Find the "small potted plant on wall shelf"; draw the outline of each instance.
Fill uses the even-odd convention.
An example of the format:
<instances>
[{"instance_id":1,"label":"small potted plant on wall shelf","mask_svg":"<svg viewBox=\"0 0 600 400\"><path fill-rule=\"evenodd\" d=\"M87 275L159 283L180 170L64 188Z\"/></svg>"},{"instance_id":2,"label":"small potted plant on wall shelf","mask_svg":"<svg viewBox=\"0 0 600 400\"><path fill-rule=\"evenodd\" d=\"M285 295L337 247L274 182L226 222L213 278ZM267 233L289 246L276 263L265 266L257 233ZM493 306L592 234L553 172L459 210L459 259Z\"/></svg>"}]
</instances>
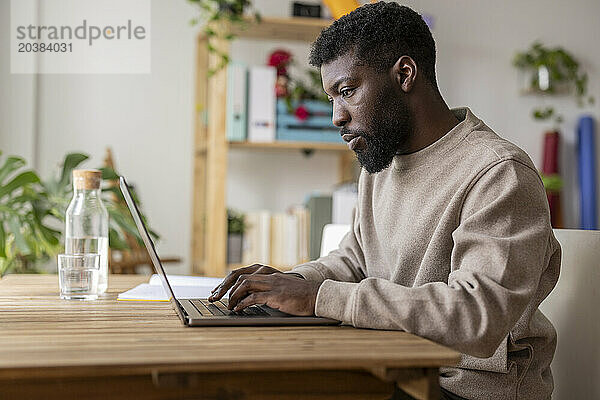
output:
<instances>
[{"instance_id":1,"label":"small potted plant on wall shelf","mask_svg":"<svg viewBox=\"0 0 600 400\"><path fill-rule=\"evenodd\" d=\"M513 65L521 72L521 94L550 95L574 96L577 103L580 107L587 103L592 105L595 99L587 94L588 75L580 70L580 65L573 55L561 47L548 47L536 40L527 51L517 52L513 60ZM532 117L538 121L553 121L557 129L564 118L551 106L537 107L532 110Z\"/></svg>"}]
</instances>

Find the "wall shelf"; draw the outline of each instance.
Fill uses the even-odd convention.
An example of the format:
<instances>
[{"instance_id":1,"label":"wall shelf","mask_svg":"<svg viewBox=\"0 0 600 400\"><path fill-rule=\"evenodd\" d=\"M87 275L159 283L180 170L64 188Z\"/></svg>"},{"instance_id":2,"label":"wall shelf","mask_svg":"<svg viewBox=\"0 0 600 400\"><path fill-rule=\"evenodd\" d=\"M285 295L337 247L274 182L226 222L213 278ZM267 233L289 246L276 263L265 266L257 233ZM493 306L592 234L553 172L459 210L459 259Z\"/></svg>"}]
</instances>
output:
<instances>
[{"instance_id":1,"label":"wall shelf","mask_svg":"<svg viewBox=\"0 0 600 400\"><path fill-rule=\"evenodd\" d=\"M296 17L288 18L263 17L259 23L248 19L247 25L243 27L234 26L230 31L239 38L246 38L276 40L312 42L318 35L322 29L330 25L332 21L324 19Z\"/></svg>"},{"instance_id":2,"label":"wall shelf","mask_svg":"<svg viewBox=\"0 0 600 400\"><path fill-rule=\"evenodd\" d=\"M197 41L196 70L196 87L195 91L196 105L194 116L194 162L192 200L192 232L191 265L193 274L213 276L224 276L231 266L226 263L227 230L226 193L228 150L233 149L280 151L301 150L309 153L316 150L332 152L339 157L338 170L338 182L344 182L354 180L354 153L350 151L344 143L309 143L287 142L261 143L228 143L226 136L226 102L227 84L226 69L221 69L209 77L207 71L216 69L221 61L220 55L207 50L207 36L200 34ZM312 42L331 21L311 18L276 18L264 17L260 23L249 21L244 29L233 27L230 31L240 38ZM221 54L230 54L230 44L226 39L210 38L211 45ZM222 32L227 26L217 25L213 30Z\"/></svg>"},{"instance_id":3,"label":"wall shelf","mask_svg":"<svg viewBox=\"0 0 600 400\"><path fill-rule=\"evenodd\" d=\"M229 142L229 146L232 148L274 150L320 150L342 152L349 152L347 145L340 143L314 142L291 142L281 141L279 142L268 142L264 143L250 142Z\"/></svg>"}]
</instances>

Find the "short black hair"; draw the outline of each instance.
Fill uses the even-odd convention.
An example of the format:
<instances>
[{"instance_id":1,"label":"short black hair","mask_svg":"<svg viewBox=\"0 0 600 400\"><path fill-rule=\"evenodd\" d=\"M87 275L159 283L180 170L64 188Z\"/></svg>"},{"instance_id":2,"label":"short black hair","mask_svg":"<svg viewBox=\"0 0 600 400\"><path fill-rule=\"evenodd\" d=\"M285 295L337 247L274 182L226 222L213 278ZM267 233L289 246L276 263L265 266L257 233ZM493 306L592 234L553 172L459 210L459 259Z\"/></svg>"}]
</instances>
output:
<instances>
[{"instance_id":1,"label":"short black hair","mask_svg":"<svg viewBox=\"0 0 600 400\"><path fill-rule=\"evenodd\" d=\"M380 2L367 4L336 20L330 26L323 30L312 45L310 56L310 64L318 68L334 60L352 50L360 62L377 70L383 72L392 67L401 56L408 55L415 61L420 71L434 87L437 87L435 71L435 42L429 28L421 16L409 7L402 6L394 2Z\"/></svg>"}]
</instances>

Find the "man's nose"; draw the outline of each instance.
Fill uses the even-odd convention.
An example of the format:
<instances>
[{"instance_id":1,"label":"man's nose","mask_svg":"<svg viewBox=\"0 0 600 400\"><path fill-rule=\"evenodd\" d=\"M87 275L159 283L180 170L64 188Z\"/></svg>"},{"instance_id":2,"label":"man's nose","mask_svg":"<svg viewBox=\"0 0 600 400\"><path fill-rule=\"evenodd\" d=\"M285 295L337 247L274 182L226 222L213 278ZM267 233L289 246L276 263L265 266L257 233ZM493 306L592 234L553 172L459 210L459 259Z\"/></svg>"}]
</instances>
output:
<instances>
[{"instance_id":1,"label":"man's nose","mask_svg":"<svg viewBox=\"0 0 600 400\"><path fill-rule=\"evenodd\" d=\"M346 109L340 106L335 104L335 102L334 101L333 108L333 112L332 121L335 126L340 128L346 125L350 120L350 116Z\"/></svg>"}]
</instances>

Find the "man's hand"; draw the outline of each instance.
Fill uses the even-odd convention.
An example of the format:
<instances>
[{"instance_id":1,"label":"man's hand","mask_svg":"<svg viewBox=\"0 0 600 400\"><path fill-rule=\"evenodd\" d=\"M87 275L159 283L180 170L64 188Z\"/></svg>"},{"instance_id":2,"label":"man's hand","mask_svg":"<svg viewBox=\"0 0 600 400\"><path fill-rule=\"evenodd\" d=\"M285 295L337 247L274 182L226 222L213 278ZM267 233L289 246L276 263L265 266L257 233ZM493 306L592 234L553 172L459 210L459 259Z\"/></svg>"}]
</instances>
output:
<instances>
[{"instance_id":1,"label":"man's hand","mask_svg":"<svg viewBox=\"0 0 600 400\"><path fill-rule=\"evenodd\" d=\"M308 281L295 274L285 274L273 268L259 264L251 265L231 272L218 287L214 289L209 301L216 301L223 297L231 287L229 310L239 311L254 304L263 304L289 314L307 316L314 315L315 303L320 283Z\"/></svg>"}]
</instances>

